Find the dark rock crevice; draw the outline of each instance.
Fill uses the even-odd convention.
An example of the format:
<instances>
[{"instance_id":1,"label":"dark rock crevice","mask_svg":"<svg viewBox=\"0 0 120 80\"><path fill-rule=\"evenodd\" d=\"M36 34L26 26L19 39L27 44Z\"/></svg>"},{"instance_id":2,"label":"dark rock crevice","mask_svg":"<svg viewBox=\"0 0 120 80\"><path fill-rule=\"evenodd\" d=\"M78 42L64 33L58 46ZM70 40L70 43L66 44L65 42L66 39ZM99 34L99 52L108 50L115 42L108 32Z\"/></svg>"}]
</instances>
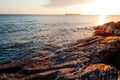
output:
<instances>
[{"instance_id":1,"label":"dark rock crevice","mask_svg":"<svg viewBox=\"0 0 120 80\"><path fill-rule=\"evenodd\" d=\"M104 61L108 63L106 64L108 64L118 69L119 71L120 69L120 50L118 51L113 53L113 55L110 55L104 58Z\"/></svg>"}]
</instances>

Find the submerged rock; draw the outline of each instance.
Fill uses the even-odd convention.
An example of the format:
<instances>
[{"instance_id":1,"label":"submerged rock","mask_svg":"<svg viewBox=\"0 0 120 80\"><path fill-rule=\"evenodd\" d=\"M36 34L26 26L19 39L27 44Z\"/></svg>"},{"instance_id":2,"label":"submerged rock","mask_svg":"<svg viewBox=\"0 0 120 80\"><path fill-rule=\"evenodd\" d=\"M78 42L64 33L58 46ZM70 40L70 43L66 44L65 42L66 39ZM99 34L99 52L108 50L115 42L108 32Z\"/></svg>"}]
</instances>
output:
<instances>
[{"instance_id":1,"label":"submerged rock","mask_svg":"<svg viewBox=\"0 0 120 80\"><path fill-rule=\"evenodd\" d=\"M118 76L119 78L119 74L118 70L120 67L120 37L114 33L113 33L117 28L119 31L119 22L117 23L112 22L104 25L100 26L96 28L96 31L100 30L101 32L102 33L102 29L103 27L105 28L103 34L101 34L95 33L96 36L92 36L78 41L74 44L69 47L68 48L59 50L54 53L52 53L45 51L40 51L37 56L34 57L25 61L13 62L6 64L0 66L0 79L3 80L117 80ZM107 25L111 27L108 30ZM115 36L112 35L114 34Z\"/></svg>"}]
</instances>

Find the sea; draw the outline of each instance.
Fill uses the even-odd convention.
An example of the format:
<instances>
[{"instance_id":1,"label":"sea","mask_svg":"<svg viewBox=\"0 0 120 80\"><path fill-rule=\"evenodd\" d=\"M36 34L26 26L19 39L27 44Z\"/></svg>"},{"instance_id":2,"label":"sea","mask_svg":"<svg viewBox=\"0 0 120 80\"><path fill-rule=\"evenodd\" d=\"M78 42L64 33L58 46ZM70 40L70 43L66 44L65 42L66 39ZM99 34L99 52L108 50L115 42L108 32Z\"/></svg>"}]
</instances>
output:
<instances>
[{"instance_id":1,"label":"sea","mask_svg":"<svg viewBox=\"0 0 120 80\"><path fill-rule=\"evenodd\" d=\"M40 15L22 14L0 14L0 65L5 64L11 62L15 62L28 59L35 56L40 52L43 51L47 51L53 53L58 50L66 48L73 44L77 41L93 35L94 31L94 29L97 25L101 25L108 22L115 21L115 22L120 21L120 16L118 15L82 15L78 16L72 15Z\"/></svg>"}]
</instances>

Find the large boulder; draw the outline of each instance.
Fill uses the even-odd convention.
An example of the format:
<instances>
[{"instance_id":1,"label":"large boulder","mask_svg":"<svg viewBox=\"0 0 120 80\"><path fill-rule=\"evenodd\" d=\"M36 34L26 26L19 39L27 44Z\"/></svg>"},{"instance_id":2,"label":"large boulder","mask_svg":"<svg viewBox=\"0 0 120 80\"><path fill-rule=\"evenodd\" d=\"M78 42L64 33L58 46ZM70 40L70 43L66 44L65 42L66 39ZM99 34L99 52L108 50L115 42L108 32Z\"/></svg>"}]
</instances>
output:
<instances>
[{"instance_id":1,"label":"large boulder","mask_svg":"<svg viewBox=\"0 0 120 80\"><path fill-rule=\"evenodd\" d=\"M111 23L107 23L105 24L100 26L100 25L95 28L96 31L94 33L95 36L120 36L120 22L115 22L117 23L113 22L109 22Z\"/></svg>"}]
</instances>

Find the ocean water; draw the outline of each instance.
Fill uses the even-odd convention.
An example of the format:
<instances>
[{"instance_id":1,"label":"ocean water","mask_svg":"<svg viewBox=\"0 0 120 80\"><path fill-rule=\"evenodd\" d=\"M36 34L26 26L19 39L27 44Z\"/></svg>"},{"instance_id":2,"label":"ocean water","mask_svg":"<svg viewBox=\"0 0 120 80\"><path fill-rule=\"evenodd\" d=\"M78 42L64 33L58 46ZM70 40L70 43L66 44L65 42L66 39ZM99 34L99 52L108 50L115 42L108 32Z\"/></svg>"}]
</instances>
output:
<instances>
[{"instance_id":1,"label":"ocean water","mask_svg":"<svg viewBox=\"0 0 120 80\"><path fill-rule=\"evenodd\" d=\"M15 61L24 60L30 58L34 56L41 51L46 50L46 51L55 52L55 51L68 46L65 45L69 45L72 44L78 40L88 37L92 35L94 31L94 27L99 24L99 25L107 22L116 21L120 21L120 17L119 15L105 16L104 15L100 16L94 16L86 15L76 16L58 15L0 15L0 64L2 64Z\"/></svg>"}]
</instances>

